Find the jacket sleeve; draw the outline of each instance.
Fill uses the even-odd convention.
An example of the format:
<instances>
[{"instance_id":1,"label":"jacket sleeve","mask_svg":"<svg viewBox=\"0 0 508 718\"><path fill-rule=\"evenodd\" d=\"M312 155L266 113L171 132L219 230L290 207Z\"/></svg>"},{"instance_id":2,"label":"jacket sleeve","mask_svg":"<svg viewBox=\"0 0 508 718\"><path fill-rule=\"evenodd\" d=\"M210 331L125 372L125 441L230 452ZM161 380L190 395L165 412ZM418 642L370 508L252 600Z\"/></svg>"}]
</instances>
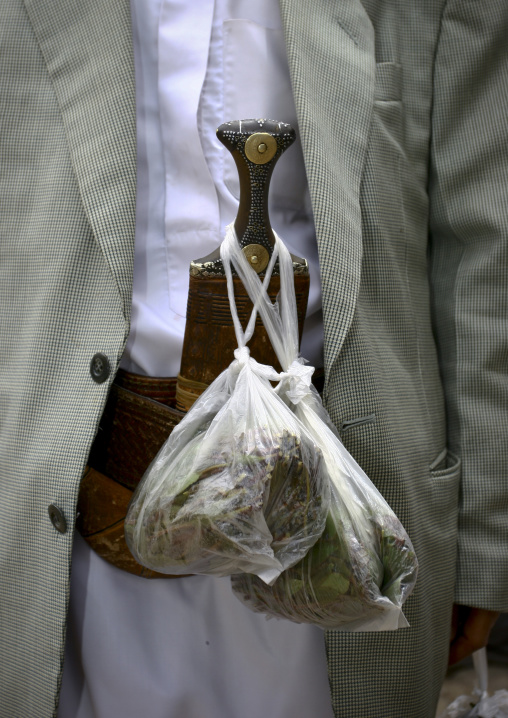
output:
<instances>
[{"instance_id":1,"label":"jacket sleeve","mask_svg":"<svg viewBox=\"0 0 508 718\"><path fill-rule=\"evenodd\" d=\"M508 612L508 42L508 4L503 0L478 3L473 0L452 0L445 7L435 61L430 180L431 224L431 281L433 293L434 323L447 404L450 449L462 458L462 478L459 510L456 603Z\"/></svg>"}]
</instances>

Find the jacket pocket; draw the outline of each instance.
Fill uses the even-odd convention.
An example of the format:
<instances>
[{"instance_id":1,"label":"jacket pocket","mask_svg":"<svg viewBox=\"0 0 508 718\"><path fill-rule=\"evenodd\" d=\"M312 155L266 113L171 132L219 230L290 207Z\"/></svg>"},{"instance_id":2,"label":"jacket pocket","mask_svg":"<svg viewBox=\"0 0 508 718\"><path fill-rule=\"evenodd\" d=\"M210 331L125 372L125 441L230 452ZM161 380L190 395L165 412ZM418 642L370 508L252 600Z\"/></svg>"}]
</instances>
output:
<instances>
[{"instance_id":1,"label":"jacket pocket","mask_svg":"<svg viewBox=\"0 0 508 718\"><path fill-rule=\"evenodd\" d=\"M428 518L435 524L444 547L448 541L455 549L456 539L459 495L461 472L461 460L448 450L442 461L435 461L431 464L430 475L432 516Z\"/></svg>"},{"instance_id":2,"label":"jacket pocket","mask_svg":"<svg viewBox=\"0 0 508 718\"><path fill-rule=\"evenodd\" d=\"M403 120L402 83L402 67L396 62L383 62L376 65L375 89L374 94L374 119L382 128L382 133L386 134L385 141L388 139L397 145L398 151L402 150L403 142Z\"/></svg>"},{"instance_id":3,"label":"jacket pocket","mask_svg":"<svg viewBox=\"0 0 508 718\"><path fill-rule=\"evenodd\" d=\"M402 66L394 62L382 62L376 64L375 93L374 97L375 101L381 101L385 102L394 101L401 101L402 97Z\"/></svg>"}]
</instances>

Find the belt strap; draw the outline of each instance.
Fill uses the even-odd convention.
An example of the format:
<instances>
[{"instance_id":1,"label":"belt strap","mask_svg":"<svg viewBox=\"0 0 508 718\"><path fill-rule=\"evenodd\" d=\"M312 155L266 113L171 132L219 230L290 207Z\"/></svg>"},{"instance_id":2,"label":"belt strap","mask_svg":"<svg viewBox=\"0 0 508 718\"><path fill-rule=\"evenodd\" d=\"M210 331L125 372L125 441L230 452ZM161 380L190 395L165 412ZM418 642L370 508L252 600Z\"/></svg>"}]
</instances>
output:
<instances>
[{"instance_id":1,"label":"belt strap","mask_svg":"<svg viewBox=\"0 0 508 718\"><path fill-rule=\"evenodd\" d=\"M185 414L171 407L122 387L114 382L89 458L89 466L105 474L120 484L132 490L136 487L144 473L171 432ZM176 379L172 379L173 398L176 391Z\"/></svg>"},{"instance_id":2,"label":"belt strap","mask_svg":"<svg viewBox=\"0 0 508 718\"><path fill-rule=\"evenodd\" d=\"M155 378L131 373L119 368L114 384L135 393L149 398L158 402L174 408L176 407L176 393L177 379L174 377Z\"/></svg>"},{"instance_id":3,"label":"belt strap","mask_svg":"<svg viewBox=\"0 0 508 718\"><path fill-rule=\"evenodd\" d=\"M124 520L132 494L147 468L173 429L185 414L167 405L174 401L176 390L176 379L153 379L120 371L111 389L80 487L76 527L92 549L104 559L118 568L145 578L181 578L152 571L138 564L128 550L124 536ZM147 395L157 397L157 401Z\"/></svg>"}]
</instances>

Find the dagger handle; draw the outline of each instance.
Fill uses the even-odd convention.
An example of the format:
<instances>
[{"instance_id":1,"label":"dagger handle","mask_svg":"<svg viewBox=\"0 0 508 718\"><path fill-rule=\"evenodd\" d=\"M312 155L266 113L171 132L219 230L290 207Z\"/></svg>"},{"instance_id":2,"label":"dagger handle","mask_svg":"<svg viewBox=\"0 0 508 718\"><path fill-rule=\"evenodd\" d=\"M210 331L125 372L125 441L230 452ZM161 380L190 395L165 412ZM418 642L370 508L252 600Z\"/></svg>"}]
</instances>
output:
<instances>
[{"instance_id":1,"label":"dagger handle","mask_svg":"<svg viewBox=\"0 0 508 718\"><path fill-rule=\"evenodd\" d=\"M270 179L276 163L285 150L294 142L296 134L290 124L264 119L249 119L226 122L217 128L217 137L233 156L238 170L240 185L240 198L238 211L235 223L235 230L241 246L260 245L271 255L275 240L270 223L268 209L268 199Z\"/></svg>"}]
</instances>

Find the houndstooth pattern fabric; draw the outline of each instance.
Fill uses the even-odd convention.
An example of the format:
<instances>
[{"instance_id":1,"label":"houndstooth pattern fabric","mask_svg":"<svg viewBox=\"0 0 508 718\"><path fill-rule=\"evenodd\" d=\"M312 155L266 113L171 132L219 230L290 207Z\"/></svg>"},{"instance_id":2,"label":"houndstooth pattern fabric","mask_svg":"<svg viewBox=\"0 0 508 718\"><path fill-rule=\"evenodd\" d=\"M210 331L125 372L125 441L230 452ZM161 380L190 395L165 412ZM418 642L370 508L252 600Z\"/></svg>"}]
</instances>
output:
<instances>
[{"instance_id":1,"label":"houndstooth pattern fabric","mask_svg":"<svg viewBox=\"0 0 508 718\"><path fill-rule=\"evenodd\" d=\"M0 10L0 425L0 715L10 718L46 718L54 714L61 671L74 519L78 485L111 382L96 384L90 376L90 362L97 351L107 355L113 367L119 362L126 337L134 237L135 169L135 102L128 2L23 3L18 0L4 0ZM68 529L63 535L54 529L47 511L55 503L65 515Z\"/></svg>"},{"instance_id":2,"label":"houndstooth pattern fabric","mask_svg":"<svg viewBox=\"0 0 508 718\"><path fill-rule=\"evenodd\" d=\"M417 587L406 606L410 629L382 634L326 632L326 641L334 715L343 718L433 718L446 665L452 601L497 610L508 609L508 479L506 470L508 411L507 351L508 265L508 56L507 52L508 8L502 1L483 4L456 2L347 2L281 0L296 104L316 221L323 293L327 406L347 446L399 515L414 543L421 567Z\"/></svg>"},{"instance_id":3,"label":"houndstooth pattern fabric","mask_svg":"<svg viewBox=\"0 0 508 718\"><path fill-rule=\"evenodd\" d=\"M412 537L420 562L419 581L405 611L412 628L383 634L326 632L332 700L336 716L351 718L432 718L445 667L452 600L508 611L506 435L507 281L507 11L505 2L366 0L280 0L299 123L316 223L321 267L325 329L326 402L346 445L388 499ZM128 1L4 0L0 7L0 324L0 646L0 717L48 718L54 714L61 669L75 505L79 480L112 379L98 385L90 378L90 360L101 351L116 368L127 336L131 293L135 192L135 99ZM48 507L51 502L62 508L70 529L62 535L49 522Z\"/></svg>"}]
</instances>

